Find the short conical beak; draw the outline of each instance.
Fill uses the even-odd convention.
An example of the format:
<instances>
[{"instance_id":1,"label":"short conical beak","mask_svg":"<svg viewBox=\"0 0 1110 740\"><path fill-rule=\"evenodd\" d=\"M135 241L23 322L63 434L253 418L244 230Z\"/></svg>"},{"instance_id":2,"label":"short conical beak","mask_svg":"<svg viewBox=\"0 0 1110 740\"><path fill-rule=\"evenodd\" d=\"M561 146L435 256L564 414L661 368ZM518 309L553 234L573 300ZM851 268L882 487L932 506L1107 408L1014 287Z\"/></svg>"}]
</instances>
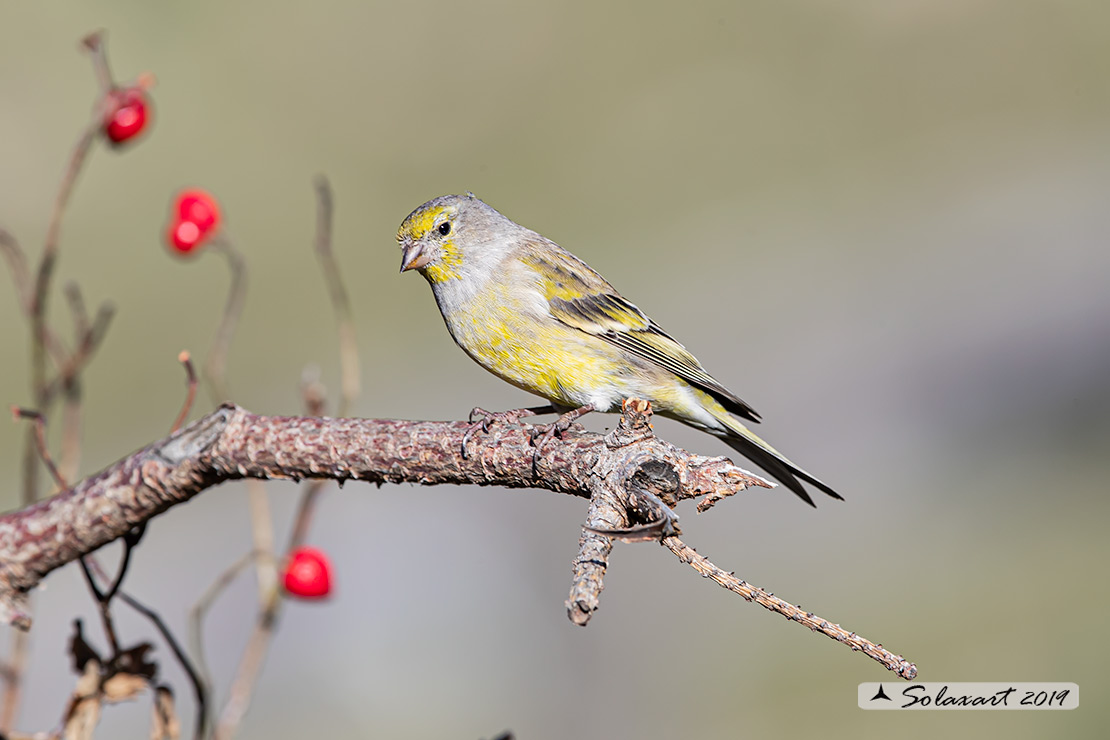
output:
<instances>
[{"instance_id":1,"label":"short conical beak","mask_svg":"<svg viewBox=\"0 0 1110 740\"><path fill-rule=\"evenodd\" d=\"M427 265L429 261L429 257L423 253L422 245L412 242L406 242L402 248L402 259L400 272L404 272L412 269L420 269Z\"/></svg>"}]
</instances>

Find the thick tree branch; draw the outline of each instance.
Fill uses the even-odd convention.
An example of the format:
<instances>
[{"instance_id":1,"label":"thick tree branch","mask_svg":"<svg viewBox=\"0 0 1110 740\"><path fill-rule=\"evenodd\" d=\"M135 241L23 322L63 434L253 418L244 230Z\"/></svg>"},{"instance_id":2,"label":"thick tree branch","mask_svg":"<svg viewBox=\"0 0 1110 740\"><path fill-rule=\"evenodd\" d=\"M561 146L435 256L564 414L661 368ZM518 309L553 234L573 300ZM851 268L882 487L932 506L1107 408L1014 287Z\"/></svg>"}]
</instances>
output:
<instances>
[{"instance_id":1,"label":"thick tree branch","mask_svg":"<svg viewBox=\"0 0 1110 740\"><path fill-rule=\"evenodd\" d=\"M473 435L463 458L461 441L471 425L465 422L441 422L260 416L227 404L184 429L133 454L50 499L0 517L0 618L26 629L30 621L20 608L24 598L49 572L120 537L152 517L214 485L232 479L260 478L360 480L377 483L466 484L545 489L590 498L567 609L572 622L584 625L596 609L613 539L662 541L681 559L735 592L863 652L908 679L916 675L916 666L867 640L777 599L721 570L677 541L677 517L670 509L679 501L702 496L700 511L746 487L771 485L723 459L698 456L656 438L650 431L650 405L630 399L616 428L606 436L573 429L544 445L534 465L529 430L519 425L497 424L487 433Z\"/></svg>"},{"instance_id":2,"label":"thick tree branch","mask_svg":"<svg viewBox=\"0 0 1110 740\"><path fill-rule=\"evenodd\" d=\"M683 483L676 498L723 495L764 483L723 459L712 460L685 452L648 434L636 438L571 431L543 448L534 477L528 432L520 426L495 426L490 433L473 437L467 459L461 456L461 441L468 423L260 416L233 405L225 405L186 428L131 455L49 499L0 517L0 619L27 627L18 607L24 595L51 571L126 534L132 528L222 481L243 478L324 478L382 483L468 484L539 488L586 497L615 483L609 479L650 459L663 460L674 467Z\"/></svg>"}]
</instances>

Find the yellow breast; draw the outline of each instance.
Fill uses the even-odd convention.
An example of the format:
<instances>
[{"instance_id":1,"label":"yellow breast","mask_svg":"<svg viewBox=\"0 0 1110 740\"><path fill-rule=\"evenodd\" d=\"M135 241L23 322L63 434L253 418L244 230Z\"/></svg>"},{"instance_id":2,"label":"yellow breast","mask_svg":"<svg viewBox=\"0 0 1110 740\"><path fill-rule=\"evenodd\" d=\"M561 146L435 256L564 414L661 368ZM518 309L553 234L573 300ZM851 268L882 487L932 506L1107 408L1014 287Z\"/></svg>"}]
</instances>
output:
<instances>
[{"instance_id":1,"label":"yellow breast","mask_svg":"<svg viewBox=\"0 0 1110 740\"><path fill-rule=\"evenodd\" d=\"M603 340L566 326L551 317L536 316L536 309L520 297L510 293L506 286L492 284L464 305L444 313L445 322L457 344L477 362L491 372L516 386L565 406L578 406L593 401L598 392L612 385L613 379L625 374L627 369L618 352Z\"/></svg>"}]
</instances>

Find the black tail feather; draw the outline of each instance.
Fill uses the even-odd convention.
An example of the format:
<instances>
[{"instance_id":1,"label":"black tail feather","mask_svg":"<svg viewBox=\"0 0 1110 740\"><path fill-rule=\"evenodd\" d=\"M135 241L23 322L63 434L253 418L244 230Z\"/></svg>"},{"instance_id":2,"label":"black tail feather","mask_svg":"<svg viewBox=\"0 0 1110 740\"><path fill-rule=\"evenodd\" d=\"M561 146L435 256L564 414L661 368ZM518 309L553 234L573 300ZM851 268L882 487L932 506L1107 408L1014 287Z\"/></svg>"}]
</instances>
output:
<instances>
[{"instance_id":1,"label":"black tail feather","mask_svg":"<svg viewBox=\"0 0 1110 740\"><path fill-rule=\"evenodd\" d=\"M809 483L833 498L843 500L842 496L826 484L795 465L763 448L745 437L729 435L722 437L723 441L749 459L811 506L817 506L803 486L799 478Z\"/></svg>"}]
</instances>

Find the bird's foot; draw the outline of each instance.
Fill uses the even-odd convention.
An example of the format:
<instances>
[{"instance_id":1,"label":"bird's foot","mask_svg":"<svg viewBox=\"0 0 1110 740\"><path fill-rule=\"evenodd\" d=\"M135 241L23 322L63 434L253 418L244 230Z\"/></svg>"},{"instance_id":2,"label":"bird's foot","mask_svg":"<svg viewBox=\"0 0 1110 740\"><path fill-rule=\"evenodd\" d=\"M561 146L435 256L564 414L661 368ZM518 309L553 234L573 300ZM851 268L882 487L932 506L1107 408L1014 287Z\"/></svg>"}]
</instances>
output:
<instances>
[{"instance_id":1,"label":"bird's foot","mask_svg":"<svg viewBox=\"0 0 1110 740\"><path fill-rule=\"evenodd\" d=\"M474 433L480 430L487 434L494 423L518 424L522 418L551 413L555 413L556 409L551 405L545 406L522 408L498 412L491 412L476 406L469 414L470 425L464 434L461 445L461 454L464 460L468 457L467 446Z\"/></svg>"},{"instance_id":2,"label":"bird's foot","mask_svg":"<svg viewBox=\"0 0 1110 740\"><path fill-rule=\"evenodd\" d=\"M532 464L534 477L537 473L538 462L543 446L556 436L560 436L570 428L577 419L597 409L591 404L587 404L568 411L559 416L555 421L548 424L534 426L530 432L531 442L534 448Z\"/></svg>"}]
</instances>

